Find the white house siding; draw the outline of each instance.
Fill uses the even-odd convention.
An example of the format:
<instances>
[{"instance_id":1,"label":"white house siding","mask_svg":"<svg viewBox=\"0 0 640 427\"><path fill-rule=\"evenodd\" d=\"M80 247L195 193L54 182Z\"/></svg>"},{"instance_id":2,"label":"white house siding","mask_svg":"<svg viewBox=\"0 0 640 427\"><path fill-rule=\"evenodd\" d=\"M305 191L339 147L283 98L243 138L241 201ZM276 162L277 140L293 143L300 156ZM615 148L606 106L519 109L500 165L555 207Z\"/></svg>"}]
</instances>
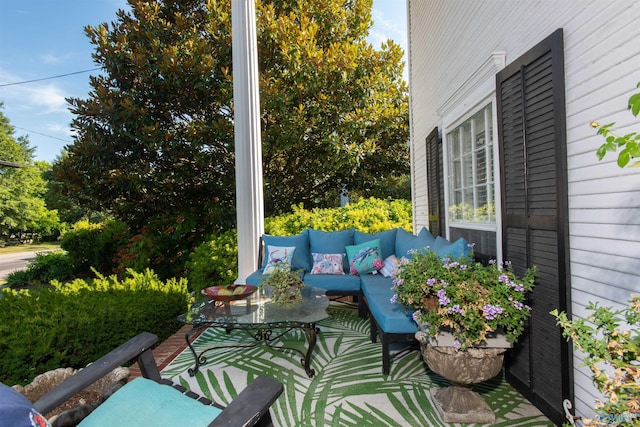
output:
<instances>
[{"instance_id":1,"label":"white house siding","mask_svg":"<svg viewBox=\"0 0 640 427\"><path fill-rule=\"evenodd\" d=\"M603 123L616 122L619 133L640 132L640 119L634 118L626 109L626 103L640 79L640 2L632 0L543 0L539 1L499 0L476 1L462 0L408 0L409 61L414 222L416 229L428 225L425 139L435 126L443 127L443 113L451 96L463 98L465 90L461 90L494 52L505 52L507 65L559 28L564 28L568 183L572 303L573 315L584 316L588 301L597 301L602 304L623 308L631 293L640 293L640 168L619 169L615 162L617 155L609 155L600 163L594 153L603 141L588 124L595 120ZM591 415L597 391L592 386L589 372L582 367L579 354L574 354L576 413L583 415Z\"/></svg>"}]
</instances>

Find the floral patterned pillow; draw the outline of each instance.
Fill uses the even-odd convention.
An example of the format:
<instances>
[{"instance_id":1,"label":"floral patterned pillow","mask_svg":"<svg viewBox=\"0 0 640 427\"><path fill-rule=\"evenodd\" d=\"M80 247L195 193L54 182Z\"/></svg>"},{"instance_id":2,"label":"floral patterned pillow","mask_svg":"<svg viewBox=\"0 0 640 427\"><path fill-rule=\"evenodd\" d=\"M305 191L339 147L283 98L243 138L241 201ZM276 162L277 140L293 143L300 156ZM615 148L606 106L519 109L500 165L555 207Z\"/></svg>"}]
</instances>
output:
<instances>
[{"instance_id":1,"label":"floral patterned pillow","mask_svg":"<svg viewBox=\"0 0 640 427\"><path fill-rule=\"evenodd\" d=\"M267 263L264 269L263 274L267 275L273 272L277 268L283 268L287 270L291 270L292 259L296 248L294 247L290 247L268 246L268 256Z\"/></svg>"},{"instance_id":2,"label":"floral patterned pillow","mask_svg":"<svg viewBox=\"0 0 640 427\"><path fill-rule=\"evenodd\" d=\"M310 274L325 274L344 275L343 262L344 254L332 254L312 253L313 267Z\"/></svg>"}]
</instances>

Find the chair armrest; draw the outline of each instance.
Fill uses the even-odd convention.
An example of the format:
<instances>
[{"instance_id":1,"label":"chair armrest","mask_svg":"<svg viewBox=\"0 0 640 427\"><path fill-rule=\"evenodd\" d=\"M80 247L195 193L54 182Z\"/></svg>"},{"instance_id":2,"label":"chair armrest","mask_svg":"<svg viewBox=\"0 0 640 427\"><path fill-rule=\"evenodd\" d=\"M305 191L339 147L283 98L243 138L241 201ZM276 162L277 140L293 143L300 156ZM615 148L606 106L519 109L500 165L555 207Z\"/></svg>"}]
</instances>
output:
<instances>
[{"instance_id":1,"label":"chair armrest","mask_svg":"<svg viewBox=\"0 0 640 427\"><path fill-rule=\"evenodd\" d=\"M151 353L151 348L158 340L157 336L147 332L143 332L84 368L62 383L51 390L34 403L34 408L42 414L46 414L85 388L111 372L112 370L137 357L144 376L156 380L160 378L159 372Z\"/></svg>"},{"instance_id":2,"label":"chair armrest","mask_svg":"<svg viewBox=\"0 0 640 427\"><path fill-rule=\"evenodd\" d=\"M231 426L249 426L257 424L268 412L270 407L281 394L284 388L282 383L265 376L259 376L252 382L235 398L230 403L215 419L208 427Z\"/></svg>"}]
</instances>

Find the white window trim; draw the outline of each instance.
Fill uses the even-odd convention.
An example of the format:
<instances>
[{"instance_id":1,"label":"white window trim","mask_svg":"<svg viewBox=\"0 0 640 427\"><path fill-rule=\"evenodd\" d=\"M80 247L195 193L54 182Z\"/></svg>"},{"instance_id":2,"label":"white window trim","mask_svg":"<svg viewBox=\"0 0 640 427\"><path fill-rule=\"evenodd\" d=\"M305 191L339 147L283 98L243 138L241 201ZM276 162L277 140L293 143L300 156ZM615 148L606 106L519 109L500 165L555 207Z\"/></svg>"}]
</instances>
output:
<instances>
[{"instance_id":1,"label":"white window trim","mask_svg":"<svg viewBox=\"0 0 640 427\"><path fill-rule=\"evenodd\" d=\"M451 97L437 110L442 114L443 163L444 193L444 201L447 211L449 204L449 167L447 134L489 103L492 104L493 136L494 197L495 211L495 224L461 223L450 223L448 212L445 213L445 238L450 239L450 227L495 232L496 236L496 256L499 264L503 263L502 244L501 189L501 171L499 166L498 139L497 108L495 81L495 74L505 66L505 57L502 53L492 54L490 59ZM470 84L476 84L474 91L469 88ZM484 77L484 81L478 82L478 76ZM455 100L457 105L452 104ZM460 99L464 95L464 100Z\"/></svg>"}]
</instances>

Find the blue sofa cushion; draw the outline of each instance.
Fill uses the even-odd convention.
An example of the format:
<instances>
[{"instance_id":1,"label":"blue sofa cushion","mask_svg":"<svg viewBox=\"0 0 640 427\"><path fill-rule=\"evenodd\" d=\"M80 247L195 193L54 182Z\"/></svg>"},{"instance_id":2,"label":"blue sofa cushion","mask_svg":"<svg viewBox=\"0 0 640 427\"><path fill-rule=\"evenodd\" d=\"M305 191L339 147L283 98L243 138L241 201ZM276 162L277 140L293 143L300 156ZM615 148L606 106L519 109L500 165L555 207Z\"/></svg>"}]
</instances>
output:
<instances>
[{"instance_id":1,"label":"blue sofa cushion","mask_svg":"<svg viewBox=\"0 0 640 427\"><path fill-rule=\"evenodd\" d=\"M428 247L432 247L435 243L436 240L424 226L417 235L414 235L401 228L397 230L395 249L395 255L399 258L406 257L411 258L410 250L422 250Z\"/></svg>"},{"instance_id":2,"label":"blue sofa cushion","mask_svg":"<svg viewBox=\"0 0 640 427\"><path fill-rule=\"evenodd\" d=\"M296 248L293 255L291 268L295 270L302 269L306 271L311 271L312 265L309 247L309 232L306 230L300 234L291 236L283 236L263 235L263 241L266 247L270 246L283 247L294 247ZM269 257L267 252L262 266L263 270L266 265Z\"/></svg>"},{"instance_id":3,"label":"blue sofa cushion","mask_svg":"<svg viewBox=\"0 0 640 427\"><path fill-rule=\"evenodd\" d=\"M355 231L354 236L354 244L357 245L374 240L379 239L382 252L382 259L385 259L391 255L395 254L396 237L398 229L394 227L393 229L387 230L372 234L358 231Z\"/></svg>"},{"instance_id":4,"label":"blue sofa cushion","mask_svg":"<svg viewBox=\"0 0 640 427\"><path fill-rule=\"evenodd\" d=\"M127 426L206 426L221 413L221 409L203 404L194 399L187 397L171 386L159 384L152 380L139 377L126 384L109 398L80 423L81 427Z\"/></svg>"},{"instance_id":5,"label":"blue sofa cushion","mask_svg":"<svg viewBox=\"0 0 640 427\"><path fill-rule=\"evenodd\" d=\"M383 332L390 333L408 334L417 332L418 326L412 317L413 313L402 305L398 303L391 303L389 294L371 294L367 299L369 309L376 321L378 325Z\"/></svg>"},{"instance_id":6,"label":"blue sofa cushion","mask_svg":"<svg viewBox=\"0 0 640 427\"><path fill-rule=\"evenodd\" d=\"M442 258L448 257L454 259L460 258L462 256L469 256L471 253L471 249L465 239L461 237L453 243L440 236L439 235L436 239L435 243L431 249L434 251Z\"/></svg>"},{"instance_id":7,"label":"blue sofa cushion","mask_svg":"<svg viewBox=\"0 0 640 427\"><path fill-rule=\"evenodd\" d=\"M339 253L345 254L346 252L345 247L354 243L354 229L352 228L347 230L328 232L312 229L308 229L308 233L310 246L309 257L311 253L336 254ZM346 256L344 257L343 264L344 271L349 271L349 264Z\"/></svg>"},{"instance_id":8,"label":"blue sofa cushion","mask_svg":"<svg viewBox=\"0 0 640 427\"><path fill-rule=\"evenodd\" d=\"M361 289L363 293L367 298L372 295L377 294L385 294L390 297L396 292L392 289L393 283L393 279L385 277L380 274L373 275L365 275L361 276Z\"/></svg>"},{"instance_id":9,"label":"blue sofa cushion","mask_svg":"<svg viewBox=\"0 0 640 427\"><path fill-rule=\"evenodd\" d=\"M348 273L344 275L313 274L312 274L306 273L303 278L303 282L308 286L323 288L329 291L356 291L360 290L360 276L355 276Z\"/></svg>"}]
</instances>

